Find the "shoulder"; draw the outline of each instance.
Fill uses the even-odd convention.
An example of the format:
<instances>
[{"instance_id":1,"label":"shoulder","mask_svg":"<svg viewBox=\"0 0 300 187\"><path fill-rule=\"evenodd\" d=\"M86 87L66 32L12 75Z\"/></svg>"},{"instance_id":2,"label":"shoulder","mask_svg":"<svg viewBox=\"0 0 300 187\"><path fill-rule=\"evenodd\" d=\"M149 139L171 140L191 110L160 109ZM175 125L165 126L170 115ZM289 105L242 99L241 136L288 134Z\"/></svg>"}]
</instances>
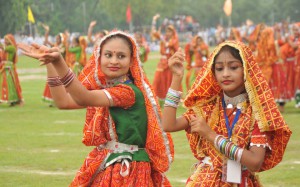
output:
<instances>
[{"instance_id":1,"label":"shoulder","mask_svg":"<svg viewBox=\"0 0 300 187\"><path fill-rule=\"evenodd\" d=\"M136 96L139 95L140 91L135 85L131 84L119 84L113 87L104 89L108 92L108 93L112 99L113 103L113 106L125 108L129 108L129 107L133 106L136 100Z\"/></svg>"}]
</instances>

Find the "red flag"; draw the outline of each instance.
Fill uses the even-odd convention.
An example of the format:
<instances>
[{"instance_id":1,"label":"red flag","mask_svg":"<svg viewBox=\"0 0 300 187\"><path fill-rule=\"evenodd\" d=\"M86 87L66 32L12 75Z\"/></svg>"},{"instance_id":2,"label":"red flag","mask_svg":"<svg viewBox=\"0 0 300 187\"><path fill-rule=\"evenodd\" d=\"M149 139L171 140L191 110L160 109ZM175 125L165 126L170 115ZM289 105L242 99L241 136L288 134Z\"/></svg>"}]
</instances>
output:
<instances>
[{"instance_id":1,"label":"red flag","mask_svg":"<svg viewBox=\"0 0 300 187\"><path fill-rule=\"evenodd\" d=\"M126 12L126 22L129 23L131 22L131 9L129 4L128 4Z\"/></svg>"},{"instance_id":2,"label":"red flag","mask_svg":"<svg viewBox=\"0 0 300 187\"><path fill-rule=\"evenodd\" d=\"M225 0L223 8L224 11L227 16L230 16L232 12L232 1L230 0Z\"/></svg>"}]
</instances>

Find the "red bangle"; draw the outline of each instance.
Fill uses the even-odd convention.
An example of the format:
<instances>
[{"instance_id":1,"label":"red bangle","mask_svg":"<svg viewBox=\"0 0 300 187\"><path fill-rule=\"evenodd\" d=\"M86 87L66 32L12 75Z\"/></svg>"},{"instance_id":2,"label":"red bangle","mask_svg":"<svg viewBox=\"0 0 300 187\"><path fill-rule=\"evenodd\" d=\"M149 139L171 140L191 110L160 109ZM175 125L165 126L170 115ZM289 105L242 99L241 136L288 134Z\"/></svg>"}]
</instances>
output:
<instances>
[{"instance_id":1,"label":"red bangle","mask_svg":"<svg viewBox=\"0 0 300 187\"><path fill-rule=\"evenodd\" d=\"M75 74L69 69L66 75L62 78L60 80L65 87L69 86L72 81L74 80L75 76Z\"/></svg>"},{"instance_id":2,"label":"red bangle","mask_svg":"<svg viewBox=\"0 0 300 187\"><path fill-rule=\"evenodd\" d=\"M47 78L47 82L49 86L50 87L54 87L63 85L63 84L60 79L59 76L55 76L57 77L49 77Z\"/></svg>"}]
</instances>

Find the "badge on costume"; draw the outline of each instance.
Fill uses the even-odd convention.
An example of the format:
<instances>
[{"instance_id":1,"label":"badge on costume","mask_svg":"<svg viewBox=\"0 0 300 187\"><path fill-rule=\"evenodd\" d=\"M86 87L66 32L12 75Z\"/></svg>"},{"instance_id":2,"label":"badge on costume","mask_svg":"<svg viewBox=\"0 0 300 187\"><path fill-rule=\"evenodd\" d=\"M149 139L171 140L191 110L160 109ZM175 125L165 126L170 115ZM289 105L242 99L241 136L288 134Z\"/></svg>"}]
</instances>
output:
<instances>
[{"instance_id":1,"label":"badge on costume","mask_svg":"<svg viewBox=\"0 0 300 187\"><path fill-rule=\"evenodd\" d=\"M235 161L229 159L225 159L223 164L222 173L222 181L225 182L240 184L241 183L241 179L242 169L241 164Z\"/></svg>"}]
</instances>

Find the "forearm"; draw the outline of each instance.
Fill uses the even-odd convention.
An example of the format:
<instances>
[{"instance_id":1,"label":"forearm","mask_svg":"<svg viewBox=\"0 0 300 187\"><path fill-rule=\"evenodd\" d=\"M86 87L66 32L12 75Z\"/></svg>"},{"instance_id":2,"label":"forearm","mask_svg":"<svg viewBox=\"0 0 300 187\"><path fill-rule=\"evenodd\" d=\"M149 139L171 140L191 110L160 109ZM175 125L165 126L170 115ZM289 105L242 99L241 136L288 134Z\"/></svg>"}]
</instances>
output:
<instances>
[{"instance_id":1,"label":"forearm","mask_svg":"<svg viewBox=\"0 0 300 187\"><path fill-rule=\"evenodd\" d=\"M265 154L265 149L266 148L253 146L248 150L246 148L244 149L234 144L230 141L224 137L216 134L217 133L213 132L208 135L203 137L214 144L217 149L218 150L228 158L236 161L247 167L247 169L253 172L258 171L261 167L264 160Z\"/></svg>"},{"instance_id":2,"label":"forearm","mask_svg":"<svg viewBox=\"0 0 300 187\"><path fill-rule=\"evenodd\" d=\"M172 96L173 91L178 92L178 95L174 98L178 98L178 100L180 100L181 94L179 94L179 92L181 85L182 76L179 76L173 75L172 80L172 82L166 98L163 112L162 123L164 130L168 132L173 132L183 130L187 128L188 126L188 121L183 117L176 118L177 107L172 106L172 101L174 97L175 96ZM170 99L171 99L171 103L169 105L168 103ZM171 94L171 98L170 96Z\"/></svg>"},{"instance_id":3,"label":"forearm","mask_svg":"<svg viewBox=\"0 0 300 187\"><path fill-rule=\"evenodd\" d=\"M88 38L89 42L94 43L93 39L92 38L93 27L89 27L88 30Z\"/></svg>"},{"instance_id":4,"label":"forearm","mask_svg":"<svg viewBox=\"0 0 300 187\"><path fill-rule=\"evenodd\" d=\"M65 92L68 96L70 94L71 96L78 105L82 106L83 101L85 97L83 96L87 96L88 92L88 91L80 82L75 76L72 81L67 85L66 84ZM61 80L62 79L71 71L66 64L62 57L59 58L61 59L57 62L53 63L53 69L50 68L51 66L48 67L49 71L49 75L54 76L59 76ZM57 97L60 98L64 98L62 97Z\"/></svg>"},{"instance_id":5,"label":"forearm","mask_svg":"<svg viewBox=\"0 0 300 187\"><path fill-rule=\"evenodd\" d=\"M62 81L66 88L66 90L77 104L83 107L90 106L110 106L109 100L108 99L105 93L101 90L87 90L75 76L68 67L65 62L62 58L57 62L53 64L55 69L56 69L57 73Z\"/></svg>"},{"instance_id":6,"label":"forearm","mask_svg":"<svg viewBox=\"0 0 300 187\"><path fill-rule=\"evenodd\" d=\"M46 31L45 34L45 39L44 44L46 45L48 45L52 47L55 45L53 43L49 41L49 36L48 38L49 34L49 31Z\"/></svg>"},{"instance_id":7,"label":"forearm","mask_svg":"<svg viewBox=\"0 0 300 187\"><path fill-rule=\"evenodd\" d=\"M259 171L264 161L266 149L262 147L258 147L254 146L249 149L250 150L244 149L241 159L241 164L247 167L248 169L249 170L253 172Z\"/></svg>"},{"instance_id":8,"label":"forearm","mask_svg":"<svg viewBox=\"0 0 300 187\"><path fill-rule=\"evenodd\" d=\"M65 85L53 86L49 85L49 83L48 83L52 97L56 105L59 109L75 109L82 108L82 106L79 106L67 92L64 86ZM59 77L59 76L54 67L52 64L48 64L46 65L47 69L47 74L48 80L52 77Z\"/></svg>"}]
</instances>

